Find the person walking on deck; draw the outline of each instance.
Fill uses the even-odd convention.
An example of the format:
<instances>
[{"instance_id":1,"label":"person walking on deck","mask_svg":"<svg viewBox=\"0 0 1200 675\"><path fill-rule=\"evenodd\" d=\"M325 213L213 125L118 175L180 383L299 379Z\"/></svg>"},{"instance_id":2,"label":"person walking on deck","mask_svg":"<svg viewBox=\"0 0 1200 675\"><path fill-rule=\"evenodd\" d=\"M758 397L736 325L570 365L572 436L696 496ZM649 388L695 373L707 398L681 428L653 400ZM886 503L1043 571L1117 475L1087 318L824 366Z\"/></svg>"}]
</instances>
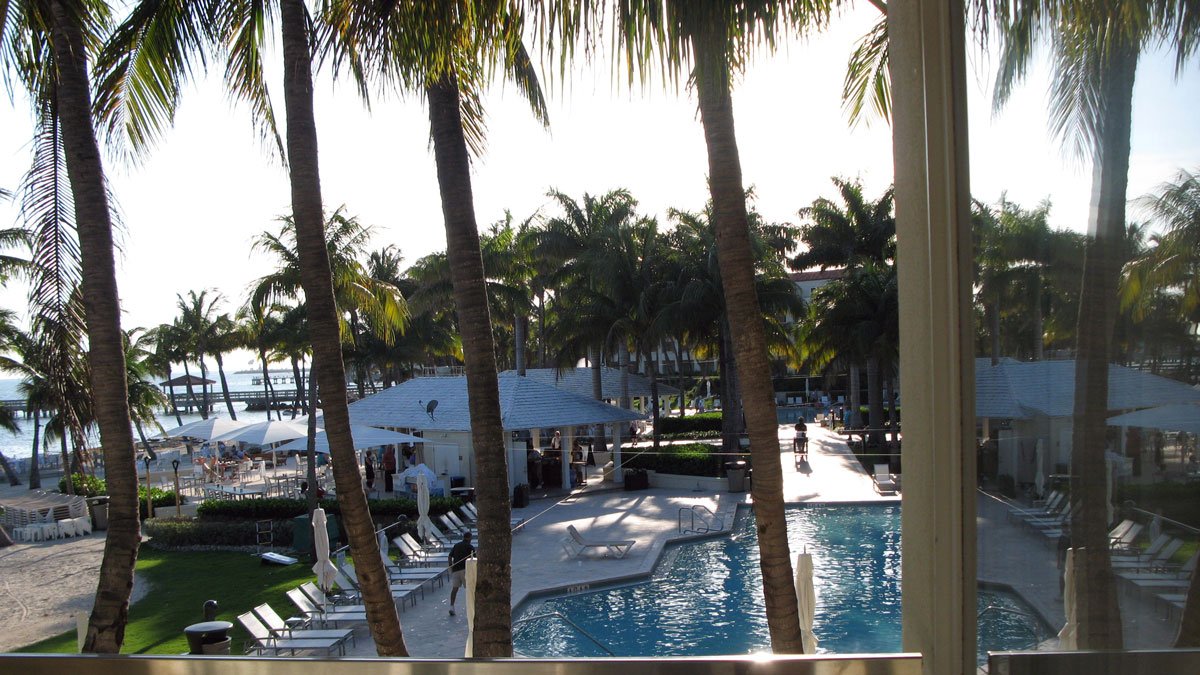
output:
<instances>
[{"instance_id":1,"label":"person walking on deck","mask_svg":"<svg viewBox=\"0 0 1200 675\"><path fill-rule=\"evenodd\" d=\"M454 617L455 613L454 607L459 588L465 586L465 561L474 554L475 550L471 543L471 532L465 532L461 541L455 544L450 550L449 559L451 563L451 585L449 615Z\"/></svg>"}]
</instances>

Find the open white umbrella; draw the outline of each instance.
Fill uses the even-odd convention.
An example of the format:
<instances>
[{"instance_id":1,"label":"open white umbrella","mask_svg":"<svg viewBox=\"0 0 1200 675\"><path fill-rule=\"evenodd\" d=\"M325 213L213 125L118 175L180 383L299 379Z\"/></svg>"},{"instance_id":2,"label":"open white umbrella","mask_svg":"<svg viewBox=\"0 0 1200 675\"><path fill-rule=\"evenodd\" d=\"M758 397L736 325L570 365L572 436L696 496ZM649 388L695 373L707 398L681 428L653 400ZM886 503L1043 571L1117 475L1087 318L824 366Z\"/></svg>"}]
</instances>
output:
<instances>
[{"instance_id":1,"label":"open white umbrella","mask_svg":"<svg viewBox=\"0 0 1200 675\"><path fill-rule=\"evenodd\" d=\"M334 584L337 571L330 559L330 543L328 534L326 513L323 508L319 507L314 510L312 521L314 544L317 560L312 569L317 577L317 583L324 593L330 593Z\"/></svg>"},{"instance_id":2,"label":"open white umbrella","mask_svg":"<svg viewBox=\"0 0 1200 675\"><path fill-rule=\"evenodd\" d=\"M212 440L219 436L230 433L248 426L247 422L239 421L221 417L214 417L206 420L201 420L183 425L164 432L163 436L168 438L189 437L205 440Z\"/></svg>"},{"instance_id":3,"label":"open white umbrella","mask_svg":"<svg viewBox=\"0 0 1200 675\"><path fill-rule=\"evenodd\" d=\"M815 654L818 641L813 632L816 600L813 578L813 564L811 554L804 552L797 555L796 576L795 582L797 598L799 618L804 654L808 655Z\"/></svg>"},{"instance_id":4,"label":"open white umbrella","mask_svg":"<svg viewBox=\"0 0 1200 675\"><path fill-rule=\"evenodd\" d=\"M1035 459L1036 465L1034 481L1036 493L1039 498L1043 497L1045 493L1045 478L1044 465L1045 455L1044 440L1039 438L1036 442L1035 451Z\"/></svg>"},{"instance_id":5,"label":"open white umbrella","mask_svg":"<svg viewBox=\"0 0 1200 675\"><path fill-rule=\"evenodd\" d=\"M413 435L390 431L362 425L351 425L351 431L354 449L359 449L403 443L423 443L425 439ZM328 437L323 430L316 433L316 453L329 453ZM280 451L307 450L307 439L303 438L276 448Z\"/></svg>"},{"instance_id":6,"label":"open white umbrella","mask_svg":"<svg viewBox=\"0 0 1200 675\"><path fill-rule=\"evenodd\" d=\"M466 615L468 629L464 657L469 658L473 657L473 633L475 602L475 594L477 575L477 559L470 558L465 561L465 573Z\"/></svg>"},{"instance_id":7,"label":"open white umbrella","mask_svg":"<svg viewBox=\"0 0 1200 675\"><path fill-rule=\"evenodd\" d=\"M289 421L282 421L274 420L251 424L222 435L213 437L211 441L241 442L253 445L268 445L307 436L307 425Z\"/></svg>"},{"instance_id":8,"label":"open white umbrella","mask_svg":"<svg viewBox=\"0 0 1200 675\"><path fill-rule=\"evenodd\" d=\"M418 514L417 529L422 541L429 542L435 527L429 516L430 500L430 493L428 476L423 472L418 472L416 481L417 489L417 498Z\"/></svg>"},{"instance_id":9,"label":"open white umbrella","mask_svg":"<svg viewBox=\"0 0 1200 675\"><path fill-rule=\"evenodd\" d=\"M1059 648L1063 650L1073 650L1077 648L1077 625L1075 587L1074 578L1076 572L1075 567L1075 557L1076 549L1072 548L1067 550L1064 571L1064 585L1063 590L1065 625L1058 634L1059 642Z\"/></svg>"}]
</instances>

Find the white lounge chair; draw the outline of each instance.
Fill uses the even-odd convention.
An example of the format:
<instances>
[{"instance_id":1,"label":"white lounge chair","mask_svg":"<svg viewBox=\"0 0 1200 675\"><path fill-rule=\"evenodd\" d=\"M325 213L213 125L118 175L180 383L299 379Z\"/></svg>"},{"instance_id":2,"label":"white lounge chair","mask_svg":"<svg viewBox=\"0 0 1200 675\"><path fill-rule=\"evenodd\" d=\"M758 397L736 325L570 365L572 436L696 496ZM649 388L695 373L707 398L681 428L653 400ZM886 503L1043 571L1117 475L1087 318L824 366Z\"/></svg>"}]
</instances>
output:
<instances>
[{"instance_id":1,"label":"white lounge chair","mask_svg":"<svg viewBox=\"0 0 1200 675\"><path fill-rule=\"evenodd\" d=\"M340 653L345 654L345 642L355 643L352 629L311 629L306 627L311 624L308 619L303 617L295 617L286 621L268 604L264 603L251 610L270 632L272 636L278 639L307 640L315 640L322 641L333 639L342 642Z\"/></svg>"},{"instance_id":2,"label":"white lounge chair","mask_svg":"<svg viewBox=\"0 0 1200 675\"><path fill-rule=\"evenodd\" d=\"M606 541L585 539L573 525L568 525L567 529L569 536L563 543L569 554L573 557L577 557L590 548L603 549L606 555L612 555L617 558L623 558L637 541L635 540L618 540Z\"/></svg>"},{"instance_id":3,"label":"white lounge chair","mask_svg":"<svg viewBox=\"0 0 1200 675\"><path fill-rule=\"evenodd\" d=\"M893 495L896 494L897 487L890 473L890 468L888 464L876 464L874 467L874 473L873 477L875 490L879 495L889 494Z\"/></svg>"},{"instance_id":4,"label":"white lounge chair","mask_svg":"<svg viewBox=\"0 0 1200 675\"><path fill-rule=\"evenodd\" d=\"M341 622L360 623L366 623L365 610L359 611L350 610L344 611L331 609L324 611L299 589L295 588L287 591L286 595L303 614L322 624L331 624L335 626Z\"/></svg>"},{"instance_id":5,"label":"white lounge chair","mask_svg":"<svg viewBox=\"0 0 1200 675\"><path fill-rule=\"evenodd\" d=\"M287 651L294 655L299 650L326 650L326 655L332 655L335 649L344 655L344 638L315 638L311 637L303 639L281 638L274 637L268 628L250 611L237 616L239 622L250 636L252 640L246 653L253 651L258 654L262 654L272 650L277 656L282 652Z\"/></svg>"}]
</instances>

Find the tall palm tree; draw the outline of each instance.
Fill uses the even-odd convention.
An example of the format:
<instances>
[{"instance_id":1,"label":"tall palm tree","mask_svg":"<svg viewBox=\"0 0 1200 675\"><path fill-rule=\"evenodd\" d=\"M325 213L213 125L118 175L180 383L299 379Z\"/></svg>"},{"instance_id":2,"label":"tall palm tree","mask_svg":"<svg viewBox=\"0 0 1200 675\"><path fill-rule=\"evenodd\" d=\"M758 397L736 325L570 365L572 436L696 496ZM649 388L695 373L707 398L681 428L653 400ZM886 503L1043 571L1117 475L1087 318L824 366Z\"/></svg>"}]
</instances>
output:
<instances>
[{"instance_id":1,"label":"tall palm tree","mask_svg":"<svg viewBox=\"0 0 1200 675\"><path fill-rule=\"evenodd\" d=\"M480 3L463 1L405 4L338 3L325 18L340 55L352 59L355 74L379 79L386 86L422 92L429 107L430 129L447 238L447 249L463 346L477 475L496 478L480 482L475 493L480 505L479 583L476 594L473 654L480 657L511 656L511 541L506 454L500 416L496 361L479 234L474 209L470 170L470 150L481 150L483 137L480 97L484 78L495 63L532 105L536 117L545 122L545 108L537 78L520 41L521 17L511 13L507 3ZM360 89L366 91L366 82L360 79Z\"/></svg>"},{"instance_id":2,"label":"tall palm tree","mask_svg":"<svg viewBox=\"0 0 1200 675\"><path fill-rule=\"evenodd\" d=\"M186 363L188 352L187 346L189 341L188 334L176 323L163 323L151 330L148 339L152 341L155 347L155 358L158 364L156 370L162 373L168 382L173 381L172 368L174 363ZM174 383L168 385L168 398L172 412L176 418L177 425L183 426L182 418L176 396Z\"/></svg>"},{"instance_id":3,"label":"tall palm tree","mask_svg":"<svg viewBox=\"0 0 1200 675\"><path fill-rule=\"evenodd\" d=\"M802 651L783 504L782 481L774 398L767 355L767 342L754 282L754 261L732 109L733 75L754 48L773 45L776 36L786 32L801 33L827 22L832 3L825 0L806 0L802 2L768 2L764 0L731 0L701 3L672 0L626 5L626 3L585 2L575 15L567 3L553 3L555 10L572 18L560 21L570 46L581 31L596 36L602 13L592 5L610 5L615 34L629 60L631 78L654 56L660 56L668 73L694 83L708 154L708 179L719 254L719 261L729 323L739 327L732 344L743 394L743 403L755 469L753 486L769 632L775 653L797 653Z\"/></svg>"},{"instance_id":4,"label":"tall palm tree","mask_svg":"<svg viewBox=\"0 0 1200 675\"><path fill-rule=\"evenodd\" d=\"M791 260L792 268L799 271L818 266L823 270L841 266L850 274L865 263L886 264L895 257L895 219L893 213L894 197L892 188L888 188L878 199L870 200L864 196L861 182L834 177L832 181L837 188L842 204L822 197L799 211L800 217L810 222L800 227L800 239L806 247ZM850 408L849 425L861 426L859 419L861 383L859 373L864 362L856 358L848 358L844 364L849 370L848 389ZM869 426L874 429L882 428L881 413L870 418ZM879 396L879 388L868 385L868 396ZM873 376L878 380L877 370Z\"/></svg>"},{"instance_id":5,"label":"tall palm tree","mask_svg":"<svg viewBox=\"0 0 1200 675\"><path fill-rule=\"evenodd\" d=\"M139 540L136 473L121 337L119 299L116 285L111 214L101 158L92 119L91 83L87 65L110 14L106 3L93 1L72 4L64 0L41 2L3 2L0 6L0 66L10 84L15 78L31 95L37 109L49 111L42 119L59 139L70 185L81 258L82 299L85 310L94 405L105 455L110 521L95 600L83 646L85 652L118 652L122 641Z\"/></svg>"},{"instance_id":6,"label":"tall palm tree","mask_svg":"<svg viewBox=\"0 0 1200 675\"><path fill-rule=\"evenodd\" d=\"M1173 180L1162 184L1153 192L1137 200L1137 204L1155 220L1163 224L1165 229L1150 252L1127 265L1122 286L1122 305L1127 308L1151 297L1152 293L1143 293L1144 289L1177 288L1181 295L1180 313L1194 321L1200 308L1200 171L1181 169Z\"/></svg>"},{"instance_id":7,"label":"tall palm tree","mask_svg":"<svg viewBox=\"0 0 1200 675\"><path fill-rule=\"evenodd\" d=\"M278 314L283 311L283 307L275 304L265 307L249 302L238 313L238 319L241 327L239 332L244 336L246 346L255 350L260 361L267 420L269 421L276 407L269 371L268 351L278 342L281 322ZM303 383L297 379L296 384L297 393L301 390Z\"/></svg>"},{"instance_id":8,"label":"tall palm tree","mask_svg":"<svg viewBox=\"0 0 1200 675\"><path fill-rule=\"evenodd\" d=\"M1120 648L1124 640L1113 574L1104 544L1107 528L1105 444L1109 361L1112 355L1121 244L1125 235L1133 87L1139 54L1146 48L1164 42L1177 49L1177 68L1182 68L1197 47L1194 10L1188 3L1146 3L1141 0L1122 0L1106 3L1060 0L1056 2L997 4L1003 49L995 99L997 108L1005 103L1015 83L1023 77L1032 54L1042 35L1051 39L1053 68L1049 111L1052 129L1080 155L1093 161L1092 206L1085 251L1077 335L1076 382L1088 384L1076 388L1072 448L1072 496L1081 506L1072 512L1071 545L1085 550L1084 573L1076 576L1076 592L1080 599L1078 646L1082 649Z\"/></svg>"},{"instance_id":9,"label":"tall palm tree","mask_svg":"<svg viewBox=\"0 0 1200 675\"><path fill-rule=\"evenodd\" d=\"M153 346L154 334L138 327L125 332L124 341L127 369L127 382L131 420L150 459L154 459L155 455L144 432L145 425L150 425L161 433L162 429L157 420L154 412L165 402L164 394L150 379L162 374L161 365L155 357Z\"/></svg>"},{"instance_id":10,"label":"tall palm tree","mask_svg":"<svg viewBox=\"0 0 1200 675\"><path fill-rule=\"evenodd\" d=\"M303 288L314 352L314 369L322 397L325 423L340 508L358 569L371 631L380 656L407 656L395 607L392 601L356 463L349 427L344 369L341 355L340 318L324 223L312 96L313 23L302 0L280 0L277 4L284 77L283 86L287 124L286 145L279 137L263 71L264 42L270 34L269 25L276 16L273 3L226 3L207 1L178 6L146 0L133 5L127 20L115 29L103 62L102 95L96 108L107 117L109 130L131 142L134 151L142 150L169 124L196 60L203 62L210 48L226 57L225 82L235 97L250 104L251 115L265 138L275 140L279 151L287 156L298 267L297 287Z\"/></svg>"}]
</instances>

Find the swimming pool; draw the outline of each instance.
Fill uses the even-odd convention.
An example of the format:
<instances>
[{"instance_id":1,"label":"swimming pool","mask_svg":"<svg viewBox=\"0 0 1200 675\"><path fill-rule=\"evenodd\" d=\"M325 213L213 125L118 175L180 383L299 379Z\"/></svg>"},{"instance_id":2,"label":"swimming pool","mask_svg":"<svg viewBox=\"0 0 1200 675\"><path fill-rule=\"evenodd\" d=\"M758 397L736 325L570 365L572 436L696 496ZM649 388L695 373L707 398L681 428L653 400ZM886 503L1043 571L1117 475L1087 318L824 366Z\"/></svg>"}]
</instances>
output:
<instances>
[{"instance_id":1,"label":"swimming pool","mask_svg":"<svg viewBox=\"0 0 1200 675\"><path fill-rule=\"evenodd\" d=\"M607 656L696 656L766 652L769 640L762 597L761 575L752 512L740 511L731 536L668 547L651 580L535 599L522 604L515 615L514 648L521 655L537 657ZM814 633L819 637L819 652L844 654L899 652L901 643L900 506L811 505L787 509L790 543L793 553L807 549L813 556L817 605ZM997 606L981 618L980 651L1028 647L1037 637L1020 599L992 590L980 590L980 607Z\"/></svg>"}]
</instances>

